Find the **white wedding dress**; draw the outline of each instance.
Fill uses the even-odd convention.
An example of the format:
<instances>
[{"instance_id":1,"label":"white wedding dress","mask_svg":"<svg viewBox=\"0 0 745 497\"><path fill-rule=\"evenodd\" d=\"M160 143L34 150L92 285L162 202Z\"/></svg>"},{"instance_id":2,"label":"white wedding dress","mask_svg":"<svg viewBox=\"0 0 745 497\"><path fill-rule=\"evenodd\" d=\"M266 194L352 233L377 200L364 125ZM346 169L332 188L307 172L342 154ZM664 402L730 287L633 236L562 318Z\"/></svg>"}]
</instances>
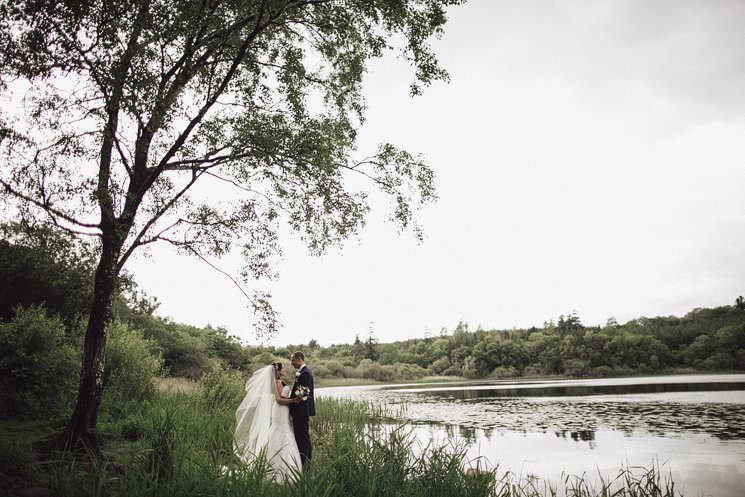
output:
<instances>
[{"instance_id":1,"label":"white wedding dress","mask_svg":"<svg viewBox=\"0 0 745 497\"><path fill-rule=\"evenodd\" d=\"M237 424L234 439L234 449L237 456L245 463L250 463L263 456L271 471L271 476L277 483L293 478L300 473L302 467L298 448L293 433L288 407L277 403L273 392L275 387L274 367L270 365L255 372L246 383L246 394L236 413ZM284 386L282 396L289 397L289 387Z\"/></svg>"}]
</instances>

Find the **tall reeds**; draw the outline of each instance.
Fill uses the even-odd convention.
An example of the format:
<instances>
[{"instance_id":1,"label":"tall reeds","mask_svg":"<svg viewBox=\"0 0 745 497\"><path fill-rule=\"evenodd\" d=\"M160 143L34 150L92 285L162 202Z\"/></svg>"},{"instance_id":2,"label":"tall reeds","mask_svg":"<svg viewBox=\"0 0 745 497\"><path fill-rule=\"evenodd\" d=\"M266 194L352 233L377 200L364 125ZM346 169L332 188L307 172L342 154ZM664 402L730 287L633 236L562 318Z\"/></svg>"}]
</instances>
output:
<instances>
[{"instance_id":1,"label":"tall reeds","mask_svg":"<svg viewBox=\"0 0 745 497\"><path fill-rule=\"evenodd\" d=\"M312 421L311 430L314 446L312 467L297 479L280 484L272 483L269 466L261 459L248 466L239 462L231 452L236 399L230 388L221 387L214 393L202 386L189 393L165 391L129 420L110 420L104 427L110 452L107 459L89 459L88 463L73 462L73 455L63 456L50 472L53 489L56 495L73 497L126 496L181 497L196 496L339 497L388 496L423 497L428 496L523 497L564 495L574 497L673 497L673 482L662 478L657 467L639 474L627 469L613 480L594 488L585 477L568 477L557 486L495 470L473 469L466 464L464 447L444 445L420 445L413 433L413 427L397 420L388 406L362 401L325 398L317 399L317 415Z\"/></svg>"}]
</instances>

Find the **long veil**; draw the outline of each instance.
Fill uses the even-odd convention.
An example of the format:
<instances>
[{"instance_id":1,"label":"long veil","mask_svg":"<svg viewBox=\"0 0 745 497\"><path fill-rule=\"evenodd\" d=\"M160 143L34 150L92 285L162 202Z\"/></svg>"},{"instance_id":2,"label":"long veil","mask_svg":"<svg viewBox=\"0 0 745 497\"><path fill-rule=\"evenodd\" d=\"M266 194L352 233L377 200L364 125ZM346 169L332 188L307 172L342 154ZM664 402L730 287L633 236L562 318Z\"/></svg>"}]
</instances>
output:
<instances>
[{"instance_id":1,"label":"long veil","mask_svg":"<svg viewBox=\"0 0 745 497\"><path fill-rule=\"evenodd\" d=\"M246 382L246 394L236 412L236 418L237 424L234 436L234 452L244 462L249 462L259 456L260 452L268 447L271 419L271 412L275 399L273 392L274 372L274 367L270 365L256 371Z\"/></svg>"}]
</instances>

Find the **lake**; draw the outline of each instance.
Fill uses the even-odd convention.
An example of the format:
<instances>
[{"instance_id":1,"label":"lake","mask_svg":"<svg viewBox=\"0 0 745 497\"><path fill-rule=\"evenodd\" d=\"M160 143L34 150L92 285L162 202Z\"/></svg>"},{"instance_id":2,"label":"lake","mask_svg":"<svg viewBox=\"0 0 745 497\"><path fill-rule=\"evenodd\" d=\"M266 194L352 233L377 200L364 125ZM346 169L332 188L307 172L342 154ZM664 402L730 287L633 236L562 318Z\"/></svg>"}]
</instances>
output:
<instances>
[{"instance_id":1,"label":"lake","mask_svg":"<svg viewBox=\"0 0 745 497\"><path fill-rule=\"evenodd\" d=\"M318 389L318 396L361 397L389 404L394 410L401 405L417 439L423 443L461 443L467 447L467 457L480 465L524 476L533 476L557 484L567 475L584 476L597 483L599 474L608 479L616 476L622 467L649 467L656 463L662 472L672 476L676 489L687 496L742 497L745 478L745 374L726 375L688 375L580 380L482 382L350 387Z\"/></svg>"}]
</instances>

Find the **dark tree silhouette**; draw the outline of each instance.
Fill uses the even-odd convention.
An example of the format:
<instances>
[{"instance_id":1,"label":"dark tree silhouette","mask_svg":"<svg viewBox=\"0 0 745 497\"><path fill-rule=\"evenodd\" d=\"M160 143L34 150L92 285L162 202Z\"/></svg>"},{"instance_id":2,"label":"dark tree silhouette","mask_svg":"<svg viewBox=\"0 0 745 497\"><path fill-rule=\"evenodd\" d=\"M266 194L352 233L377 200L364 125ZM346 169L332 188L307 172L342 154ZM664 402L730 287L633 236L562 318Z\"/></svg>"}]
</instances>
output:
<instances>
[{"instance_id":1,"label":"dark tree silhouette","mask_svg":"<svg viewBox=\"0 0 745 497\"><path fill-rule=\"evenodd\" d=\"M367 61L385 54L394 39L401 41L403 57L414 67L413 95L430 82L447 78L427 42L446 23L445 8L461 0L187 0L74 0L2 0L0 7L0 89L11 102L23 101L20 113L11 104L0 112L0 184L4 200L11 203L10 215L53 224L59 228L97 239L98 251L77 404L61 443L99 449L95 430L101 398L107 326L112 318L112 299L121 271L135 250L156 242L166 242L216 268L215 258L239 249L247 263L238 276L228 275L251 302L259 330L272 334L278 324L267 295L245 289L257 278L274 276L272 260L280 251L276 233L282 222L290 226L316 255L358 231L369 209L367 190L351 188L351 177L362 177L392 200L391 220L420 234L412 214L419 206L434 199L433 174L420 158L386 143L366 157L354 158L357 129L365 117L362 81Z\"/></svg>"}]
</instances>

